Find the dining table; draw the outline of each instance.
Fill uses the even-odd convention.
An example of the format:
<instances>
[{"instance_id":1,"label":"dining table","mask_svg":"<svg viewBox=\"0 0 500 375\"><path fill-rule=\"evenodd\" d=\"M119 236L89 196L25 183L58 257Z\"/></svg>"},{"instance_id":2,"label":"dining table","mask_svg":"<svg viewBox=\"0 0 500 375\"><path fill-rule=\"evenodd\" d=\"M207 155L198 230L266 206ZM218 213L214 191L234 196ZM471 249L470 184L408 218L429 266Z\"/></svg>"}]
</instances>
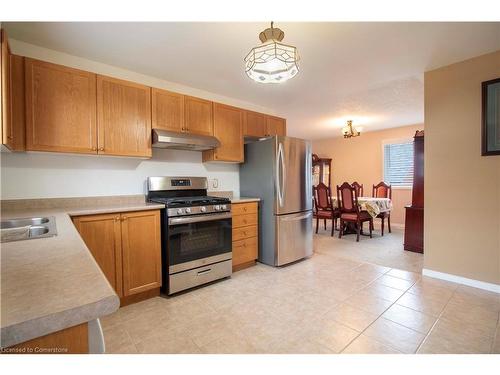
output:
<instances>
[{"instance_id":1,"label":"dining table","mask_svg":"<svg viewBox=\"0 0 500 375\"><path fill-rule=\"evenodd\" d=\"M390 212L393 207L391 198L371 197L365 197L361 196L363 197L358 197L358 204L361 211L367 211L373 218L377 217L380 213L385 212ZM331 201L334 208L339 208L337 196L332 196Z\"/></svg>"},{"instance_id":2,"label":"dining table","mask_svg":"<svg viewBox=\"0 0 500 375\"><path fill-rule=\"evenodd\" d=\"M392 201L390 198L374 197L365 197L361 196L363 197L358 197L358 203L360 211L367 211L372 218L376 218L380 213L385 212L390 212L393 208ZM356 233L355 227L351 223L347 223L346 232L345 230L344 234L352 234ZM331 196L331 203L334 208L338 208L339 204L337 196ZM361 227L361 234L363 234L363 230Z\"/></svg>"}]
</instances>

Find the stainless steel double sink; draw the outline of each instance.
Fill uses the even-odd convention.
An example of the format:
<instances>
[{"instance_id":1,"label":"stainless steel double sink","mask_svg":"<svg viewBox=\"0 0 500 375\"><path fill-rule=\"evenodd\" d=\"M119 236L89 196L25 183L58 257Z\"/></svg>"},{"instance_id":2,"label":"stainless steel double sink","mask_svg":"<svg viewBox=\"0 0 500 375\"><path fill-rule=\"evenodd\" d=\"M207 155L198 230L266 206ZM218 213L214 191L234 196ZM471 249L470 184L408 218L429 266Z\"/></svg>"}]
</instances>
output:
<instances>
[{"instance_id":1,"label":"stainless steel double sink","mask_svg":"<svg viewBox=\"0 0 500 375\"><path fill-rule=\"evenodd\" d=\"M20 218L2 220L0 224L1 242L7 242L50 237L57 235L55 216L49 216L47 217L42 217Z\"/></svg>"}]
</instances>

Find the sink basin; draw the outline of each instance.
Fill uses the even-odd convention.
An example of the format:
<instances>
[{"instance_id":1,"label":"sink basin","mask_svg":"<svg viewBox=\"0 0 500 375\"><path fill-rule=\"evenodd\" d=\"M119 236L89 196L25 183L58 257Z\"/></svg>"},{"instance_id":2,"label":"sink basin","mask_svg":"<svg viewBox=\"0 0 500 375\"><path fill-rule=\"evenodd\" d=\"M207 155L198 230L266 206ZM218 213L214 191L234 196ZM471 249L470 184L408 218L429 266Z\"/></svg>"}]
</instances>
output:
<instances>
[{"instance_id":1,"label":"sink basin","mask_svg":"<svg viewBox=\"0 0 500 375\"><path fill-rule=\"evenodd\" d=\"M7 242L50 237L57 235L55 217L33 217L31 218L21 218L2 220L0 223L1 242Z\"/></svg>"},{"instance_id":2,"label":"sink basin","mask_svg":"<svg viewBox=\"0 0 500 375\"><path fill-rule=\"evenodd\" d=\"M2 220L0 223L0 229L16 228L20 227L37 225L41 225L49 222L51 220L47 217L36 217L34 218L28 218L16 219Z\"/></svg>"},{"instance_id":3,"label":"sink basin","mask_svg":"<svg viewBox=\"0 0 500 375\"><path fill-rule=\"evenodd\" d=\"M49 230L47 227L43 226L31 226L29 229L29 237L38 237L42 235L46 234L50 231Z\"/></svg>"}]
</instances>

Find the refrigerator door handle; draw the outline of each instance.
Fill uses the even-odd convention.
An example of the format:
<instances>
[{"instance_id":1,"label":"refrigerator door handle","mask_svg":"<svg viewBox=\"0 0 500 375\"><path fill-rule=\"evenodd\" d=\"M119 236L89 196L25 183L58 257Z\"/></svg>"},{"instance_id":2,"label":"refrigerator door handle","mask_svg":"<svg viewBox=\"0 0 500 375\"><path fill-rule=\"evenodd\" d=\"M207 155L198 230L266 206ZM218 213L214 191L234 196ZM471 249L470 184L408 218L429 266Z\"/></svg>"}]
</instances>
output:
<instances>
[{"instance_id":1,"label":"refrigerator door handle","mask_svg":"<svg viewBox=\"0 0 500 375\"><path fill-rule=\"evenodd\" d=\"M278 197L278 202L280 207L284 206L283 205L283 190L281 178L282 172L284 167L283 160L283 147L281 143L279 143L278 148L278 154L276 160L276 186Z\"/></svg>"},{"instance_id":2,"label":"refrigerator door handle","mask_svg":"<svg viewBox=\"0 0 500 375\"><path fill-rule=\"evenodd\" d=\"M286 191L285 192L286 180L286 164L284 158L283 144L281 143L280 142L281 154L281 169L282 173L281 190L281 197L282 201L284 200Z\"/></svg>"},{"instance_id":3,"label":"refrigerator door handle","mask_svg":"<svg viewBox=\"0 0 500 375\"><path fill-rule=\"evenodd\" d=\"M285 221L291 221L302 220L310 217L311 215L312 217L312 212L310 211L306 213L305 214L300 216L286 217L281 220Z\"/></svg>"}]
</instances>

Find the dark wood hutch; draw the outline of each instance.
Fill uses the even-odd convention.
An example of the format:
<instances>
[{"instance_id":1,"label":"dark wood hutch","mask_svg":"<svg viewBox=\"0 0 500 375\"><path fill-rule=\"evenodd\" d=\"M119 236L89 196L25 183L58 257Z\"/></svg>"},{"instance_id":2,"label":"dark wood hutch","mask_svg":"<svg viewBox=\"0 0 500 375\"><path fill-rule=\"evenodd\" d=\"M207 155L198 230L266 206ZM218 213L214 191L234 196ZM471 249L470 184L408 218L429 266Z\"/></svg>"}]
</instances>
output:
<instances>
[{"instance_id":1,"label":"dark wood hutch","mask_svg":"<svg viewBox=\"0 0 500 375\"><path fill-rule=\"evenodd\" d=\"M322 182L331 190L331 164L332 158L319 158L317 154L312 154L312 166L313 186L315 186Z\"/></svg>"},{"instance_id":2,"label":"dark wood hutch","mask_svg":"<svg viewBox=\"0 0 500 375\"><path fill-rule=\"evenodd\" d=\"M412 197L412 204L405 207L405 223L404 246L404 250L421 253L424 252L424 170L424 130L417 131L414 137L414 171Z\"/></svg>"}]
</instances>

